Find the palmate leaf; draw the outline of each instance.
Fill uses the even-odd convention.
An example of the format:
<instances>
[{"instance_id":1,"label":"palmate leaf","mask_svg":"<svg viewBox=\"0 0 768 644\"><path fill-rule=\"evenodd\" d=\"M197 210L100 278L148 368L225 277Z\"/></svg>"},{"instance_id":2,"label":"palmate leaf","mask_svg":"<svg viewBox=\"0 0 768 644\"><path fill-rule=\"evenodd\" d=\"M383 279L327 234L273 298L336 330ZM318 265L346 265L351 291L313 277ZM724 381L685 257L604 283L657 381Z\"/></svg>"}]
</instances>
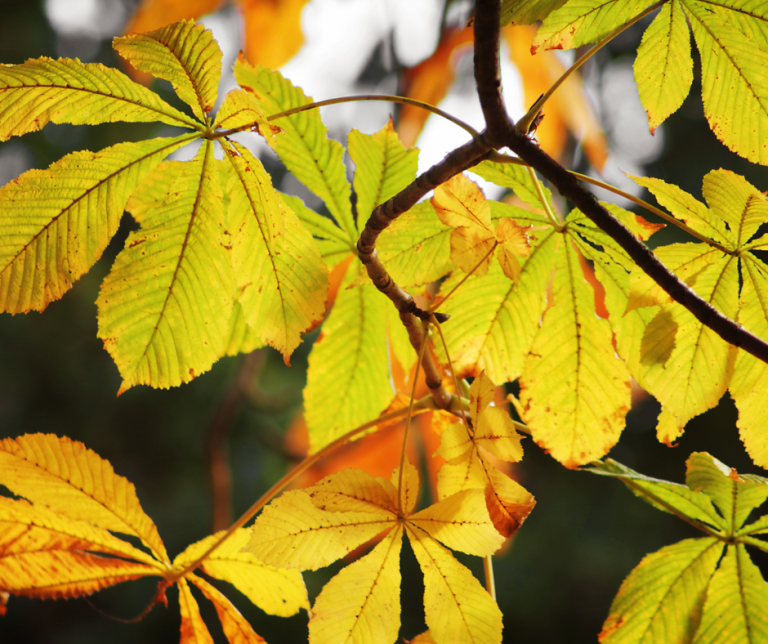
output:
<instances>
[{"instance_id":1,"label":"palmate leaf","mask_svg":"<svg viewBox=\"0 0 768 644\"><path fill-rule=\"evenodd\" d=\"M161 122L171 125L197 129L201 127L200 123L165 103L157 95L131 80L119 71L107 68L97 63L83 64L76 60L39 58L20 65L0 65L0 141L39 130L48 122L90 125L120 121L139 122Z\"/></svg>"},{"instance_id":2,"label":"palmate leaf","mask_svg":"<svg viewBox=\"0 0 768 644\"><path fill-rule=\"evenodd\" d=\"M427 624L438 644L458 642L499 642L501 637L501 613L493 600L472 575L437 539L482 556L492 553L502 544L502 538L495 530L485 509L480 489L471 490L412 515L418 492L418 474L413 466L407 463L400 494L402 510L397 509L399 467L393 473L391 479L375 478L361 470L347 470L331 476L307 489L287 492L267 506L255 523L247 550L268 564L301 569L315 569L333 562L380 533L388 533L373 551L341 572L327 584L316 600L309 626L311 644L342 639L346 642L395 642L399 629L399 556L404 527L425 576L425 609Z\"/></svg>"},{"instance_id":3,"label":"palmate leaf","mask_svg":"<svg viewBox=\"0 0 768 644\"><path fill-rule=\"evenodd\" d=\"M210 32L201 24L183 20L151 32L125 36L114 40L113 47L137 70L149 73L158 78L171 82L178 96L191 107L196 117L205 123L206 113L212 110L216 101L221 69L221 51Z\"/></svg>"},{"instance_id":4,"label":"palmate leaf","mask_svg":"<svg viewBox=\"0 0 768 644\"><path fill-rule=\"evenodd\" d=\"M227 336L234 292L233 277L224 234L224 216L220 184L214 163L212 142L208 141L201 148L194 161L188 163L172 187L162 206L148 214L141 231L131 235L102 286L98 300L99 334L124 377L120 393L137 384L150 384L156 387L170 387L186 382L207 369L222 355Z\"/></svg>"},{"instance_id":5,"label":"palmate leaf","mask_svg":"<svg viewBox=\"0 0 768 644\"><path fill-rule=\"evenodd\" d=\"M43 309L52 301L60 298L98 260L117 229L130 194L163 158L192 139L193 134L172 138L162 138L136 143L122 143L96 153L84 151L68 155L45 170L32 170L0 189L0 226L4 232L0 245L0 303L4 311L15 313Z\"/></svg>"},{"instance_id":6,"label":"palmate leaf","mask_svg":"<svg viewBox=\"0 0 768 644\"><path fill-rule=\"evenodd\" d=\"M389 378L385 307L391 306L388 300L370 284L347 289L363 269L358 263L348 270L332 310L322 327L321 334L310 352L306 387L304 391L305 415L310 433L310 452L314 452L353 428L377 417L395 395Z\"/></svg>"},{"instance_id":7,"label":"palmate leaf","mask_svg":"<svg viewBox=\"0 0 768 644\"><path fill-rule=\"evenodd\" d=\"M358 234L351 210L351 191L343 162L343 147L338 143L327 138L327 129L323 124L316 109L302 112L274 121L284 132L278 139L276 149L279 157L290 171L315 194L322 199L344 234L350 250L354 249ZM235 77L240 86L253 94L265 114L272 115L312 102L300 89L294 86L277 72L258 66L252 67L241 56L234 65Z\"/></svg>"}]
</instances>

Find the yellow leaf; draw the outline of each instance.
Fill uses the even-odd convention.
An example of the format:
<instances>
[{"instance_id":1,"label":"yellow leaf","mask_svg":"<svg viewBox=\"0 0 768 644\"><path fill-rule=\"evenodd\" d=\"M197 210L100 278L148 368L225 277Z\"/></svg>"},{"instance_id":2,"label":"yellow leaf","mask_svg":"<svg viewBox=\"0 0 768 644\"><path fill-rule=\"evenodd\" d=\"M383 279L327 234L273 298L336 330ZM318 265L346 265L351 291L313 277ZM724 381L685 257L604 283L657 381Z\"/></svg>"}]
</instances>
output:
<instances>
[{"instance_id":1,"label":"yellow leaf","mask_svg":"<svg viewBox=\"0 0 768 644\"><path fill-rule=\"evenodd\" d=\"M402 529L399 525L393 530L367 555L345 568L326 584L314 603L309 626L309 636L311 644L329 644L338 642L363 643L369 642L385 644L396 641L400 625L400 555L402 540Z\"/></svg>"},{"instance_id":2,"label":"yellow leaf","mask_svg":"<svg viewBox=\"0 0 768 644\"><path fill-rule=\"evenodd\" d=\"M465 426L461 423L454 423L444 429L441 435L440 446L436 454L449 462L462 456L469 450L473 448L473 443L472 439L468 434Z\"/></svg>"},{"instance_id":3,"label":"yellow leaf","mask_svg":"<svg viewBox=\"0 0 768 644\"><path fill-rule=\"evenodd\" d=\"M520 443L521 437L517 432L509 415L505 410L495 407L491 407L484 410L477 420L474 437L476 444L486 449L500 459L511 462L522 460L523 450Z\"/></svg>"},{"instance_id":4,"label":"yellow leaf","mask_svg":"<svg viewBox=\"0 0 768 644\"><path fill-rule=\"evenodd\" d=\"M473 448L461 456L454 459L450 462L443 464L438 473L437 485L440 499L444 499L464 490L471 489L483 489L487 483L485 465L478 451Z\"/></svg>"},{"instance_id":5,"label":"yellow leaf","mask_svg":"<svg viewBox=\"0 0 768 644\"><path fill-rule=\"evenodd\" d=\"M396 498L392 499L382 486L381 482L363 470L355 469L346 469L331 476L326 477L305 491L311 498L315 506L322 510L333 512L371 512L380 514L383 509L397 513Z\"/></svg>"},{"instance_id":6,"label":"yellow leaf","mask_svg":"<svg viewBox=\"0 0 768 644\"><path fill-rule=\"evenodd\" d=\"M13 594L44 598L58 598L81 596L120 582L145 576L162 574L164 567L155 559L102 529L84 521L71 519L44 507L31 506L28 502L0 497L0 588ZM116 555L120 558L108 558L96 553ZM142 563L127 561L122 558L132 558Z\"/></svg>"},{"instance_id":7,"label":"yellow leaf","mask_svg":"<svg viewBox=\"0 0 768 644\"><path fill-rule=\"evenodd\" d=\"M229 325L229 330L225 344L224 355L229 356L233 356L242 353L248 354L257 349L264 347L265 343L259 337L252 327L247 324L241 303L237 299L234 303ZM234 297L239 298L240 292L238 291Z\"/></svg>"},{"instance_id":8,"label":"yellow leaf","mask_svg":"<svg viewBox=\"0 0 768 644\"><path fill-rule=\"evenodd\" d=\"M188 583L185 578L181 578L177 583L179 590L179 601L181 617L181 635L180 644L213 644L213 640L200 614L198 605L190 590Z\"/></svg>"},{"instance_id":9,"label":"yellow leaf","mask_svg":"<svg viewBox=\"0 0 768 644\"><path fill-rule=\"evenodd\" d=\"M702 191L714 217L718 217L727 223L730 232L729 236L737 248L744 246L757 231L760 226L768 221L768 199L765 194L756 188L743 177L725 169L718 169L710 172L704 177Z\"/></svg>"},{"instance_id":10,"label":"yellow leaf","mask_svg":"<svg viewBox=\"0 0 768 644\"><path fill-rule=\"evenodd\" d=\"M5 235L0 249L0 308L13 313L42 310L52 301L59 299L99 258L117 230L130 194L153 169L169 154L191 140L193 135L172 138L161 138L143 142L119 144L96 153L85 151L69 154L45 170L32 170L0 189L0 227Z\"/></svg>"},{"instance_id":11,"label":"yellow leaf","mask_svg":"<svg viewBox=\"0 0 768 644\"><path fill-rule=\"evenodd\" d=\"M274 190L270 178L257 158L246 148L235 142L225 148L233 169L227 192L230 197L230 207L227 216L232 239L232 266L241 294L239 299L247 322L261 339L282 353L285 362L289 365L291 354L301 341L301 334L319 323L325 314L328 285L327 271L312 236Z\"/></svg>"},{"instance_id":12,"label":"yellow leaf","mask_svg":"<svg viewBox=\"0 0 768 644\"><path fill-rule=\"evenodd\" d=\"M48 122L90 125L120 121L137 122L151 122L158 121L171 125L196 129L201 125L191 117L182 113L161 100L156 94L137 84L120 72L97 63L84 64L76 60L39 58L20 65L0 65L0 112L3 116L0 126L0 141L39 130Z\"/></svg>"},{"instance_id":13,"label":"yellow leaf","mask_svg":"<svg viewBox=\"0 0 768 644\"><path fill-rule=\"evenodd\" d=\"M229 600L218 590L200 577L190 574L188 578L214 605L222 625L223 630L230 644L252 644L265 643L265 640L255 633L248 622Z\"/></svg>"},{"instance_id":14,"label":"yellow leaf","mask_svg":"<svg viewBox=\"0 0 768 644\"><path fill-rule=\"evenodd\" d=\"M251 64L274 68L280 68L297 53L305 40L301 28L301 13L307 0L238 0L245 22L245 54Z\"/></svg>"},{"instance_id":15,"label":"yellow leaf","mask_svg":"<svg viewBox=\"0 0 768 644\"><path fill-rule=\"evenodd\" d=\"M309 609L309 604L306 591L301 574L294 570L283 570L264 564L253 555L243 550L252 535L250 529L239 529L202 562L200 570L213 577L231 583L254 604L269 614L285 617L295 614L302 608ZM216 533L186 548L173 562L174 568L180 569L198 559L221 537L223 533Z\"/></svg>"},{"instance_id":16,"label":"yellow leaf","mask_svg":"<svg viewBox=\"0 0 768 644\"><path fill-rule=\"evenodd\" d=\"M165 201L172 186L179 179L186 166L184 161L164 161L148 174L131 195L125 208L139 224L143 224L148 214L154 209L160 206Z\"/></svg>"},{"instance_id":17,"label":"yellow leaf","mask_svg":"<svg viewBox=\"0 0 768 644\"><path fill-rule=\"evenodd\" d=\"M577 467L603 455L616 443L623 428L625 416L630 406L631 378L624 363L616 357L611 343L612 333L608 321L595 316L594 291L584 280L577 252L570 240L564 239L558 254L552 292L554 304L547 312L527 358L522 376L520 401L524 409L524 417L536 442L567 467Z\"/></svg>"},{"instance_id":18,"label":"yellow leaf","mask_svg":"<svg viewBox=\"0 0 768 644\"><path fill-rule=\"evenodd\" d=\"M521 267L517 257L527 257L530 253L530 244L527 233L528 227L519 226L511 217L499 220L496 229L496 237L499 244L497 250L497 257L504 273L510 280L517 280L521 273Z\"/></svg>"},{"instance_id":19,"label":"yellow leaf","mask_svg":"<svg viewBox=\"0 0 768 644\"><path fill-rule=\"evenodd\" d=\"M404 513L408 515L412 512L418 499L419 491L419 478L418 471L406 457L404 464L404 468L402 480L400 476L400 467L395 468L390 479L393 487L390 488L392 500L397 504L397 495L396 490L400 488L401 502L401 506Z\"/></svg>"},{"instance_id":20,"label":"yellow leaf","mask_svg":"<svg viewBox=\"0 0 768 644\"><path fill-rule=\"evenodd\" d=\"M156 77L171 82L178 96L191 107L198 119L205 123L207 113L212 110L216 102L221 69L222 54L210 31L191 20L183 20L148 33L130 35L117 38L113 41L113 47L137 70L151 74Z\"/></svg>"},{"instance_id":21,"label":"yellow leaf","mask_svg":"<svg viewBox=\"0 0 768 644\"><path fill-rule=\"evenodd\" d=\"M284 494L266 507L253 526L251 539L245 549L267 564L279 567L313 570L323 567L344 556L359 546L396 524L396 513L382 509L378 512L326 512L317 508L308 494L300 489Z\"/></svg>"},{"instance_id":22,"label":"yellow leaf","mask_svg":"<svg viewBox=\"0 0 768 644\"><path fill-rule=\"evenodd\" d=\"M187 382L208 369L224 352L233 300L234 286L228 249L221 240L224 223L222 196L213 156L213 141L206 141L193 161L188 162L163 204L148 215L141 230L131 234L104 282L98 299L99 335L118 366L123 377L120 393L139 383L164 388Z\"/></svg>"},{"instance_id":23,"label":"yellow leaf","mask_svg":"<svg viewBox=\"0 0 768 644\"><path fill-rule=\"evenodd\" d=\"M424 575L425 592L424 599L426 624L436 642L460 644L499 644L502 636L502 615L497 605L468 569L454 559L450 552L417 527L406 525L407 531L411 545Z\"/></svg>"},{"instance_id":24,"label":"yellow leaf","mask_svg":"<svg viewBox=\"0 0 768 644\"><path fill-rule=\"evenodd\" d=\"M283 131L276 125L271 125L267 120L254 96L245 90L237 89L227 93L221 106L217 113L213 128L224 129L242 128L247 125L251 126L250 131L260 133L269 145L274 148L276 144L276 137Z\"/></svg>"},{"instance_id":25,"label":"yellow leaf","mask_svg":"<svg viewBox=\"0 0 768 644\"><path fill-rule=\"evenodd\" d=\"M484 490L486 504L491 521L498 532L505 538L512 536L520 527L532 510L536 503L533 496L522 486L505 474L494 467L486 465L486 473L489 481Z\"/></svg>"},{"instance_id":26,"label":"yellow leaf","mask_svg":"<svg viewBox=\"0 0 768 644\"><path fill-rule=\"evenodd\" d=\"M452 549L476 556L486 556L494 553L500 548L504 540L492 523L484 500L484 493L482 489L468 489L452 495L410 516L409 523L417 526Z\"/></svg>"},{"instance_id":27,"label":"yellow leaf","mask_svg":"<svg viewBox=\"0 0 768 644\"><path fill-rule=\"evenodd\" d=\"M491 261L490 251L494 248L496 241L489 206L480 188L463 174L455 176L435 189L433 197L431 201L440 220L455 230L451 233L451 259L465 272L470 273L485 256L485 260L475 271L476 275L481 276L486 274Z\"/></svg>"},{"instance_id":28,"label":"yellow leaf","mask_svg":"<svg viewBox=\"0 0 768 644\"><path fill-rule=\"evenodd\" d=\"M0 483L17 495L27 498L35 504L47 507L70 519L85 521L105 529L137 536L148 546L160 561L167 561L168 557L155 525L141 508L133 485L126 479L115 474L110 464L81 443L52 435L33 434L0 441Z\"/></svg>"}]
</instances>

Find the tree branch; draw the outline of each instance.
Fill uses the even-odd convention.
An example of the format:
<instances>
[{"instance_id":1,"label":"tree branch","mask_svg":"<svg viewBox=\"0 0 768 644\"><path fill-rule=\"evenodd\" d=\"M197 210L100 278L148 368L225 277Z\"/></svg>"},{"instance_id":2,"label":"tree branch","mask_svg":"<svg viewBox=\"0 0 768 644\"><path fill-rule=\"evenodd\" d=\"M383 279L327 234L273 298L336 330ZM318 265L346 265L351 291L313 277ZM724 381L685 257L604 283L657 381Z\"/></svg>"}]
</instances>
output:
<instances>
[{"instance_id":1,"label":"tree branch","mask_svg":"<svg viewBox=\"0 0 768 644\"><path fill-rule=\"evenodd\" d=\"M500 0L477 0L475 22L476 68L484 71L476 74L478 93L490 128L480 136L496 149L507 146L528 164L550 181L553 186L621 247L643 271L647 274L674 300L686 308L701 323L714 331L725 341L742 349L768 364L768 344L719 312L664 266L646 245L637 238L602 206L566 169L544 152L524 135L517 132L505 112L496 80L489 75L488 69L498 64L499 31L498 24Z\"/></svg>"}]
</instances>

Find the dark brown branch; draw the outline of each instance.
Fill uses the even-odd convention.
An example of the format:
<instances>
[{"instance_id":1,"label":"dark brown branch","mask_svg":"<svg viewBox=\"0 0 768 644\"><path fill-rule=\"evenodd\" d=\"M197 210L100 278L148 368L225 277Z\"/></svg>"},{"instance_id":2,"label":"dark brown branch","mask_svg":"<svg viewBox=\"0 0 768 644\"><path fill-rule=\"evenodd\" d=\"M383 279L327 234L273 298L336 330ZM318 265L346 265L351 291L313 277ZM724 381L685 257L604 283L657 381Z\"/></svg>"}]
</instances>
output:
<instances>
[{"instance_id":1,"label":"dark brown branch","mask_svg":"<svg viewBox=\"0 0 768 644\"><path fill-rule=\"evenodd\" d=\"M483 135L494 148L508 147L551 182L563 196L568 199L627 252L634 262L677 302L686 308L704 325L713 330L725 341L743 349L768 364L768 344L719 312L665 267L645 244L637 238L602 206L568 171L524 136L516 132L513 124L508 118L500 99L493 98L500 91L495 79L490 77L488 69L497 64L499 41L498 16L501 0L477 0L475 22L476 70L481 69L484 73L476 73L479 94L487 122L495 126Z\"/></svg>"}]
</instances>

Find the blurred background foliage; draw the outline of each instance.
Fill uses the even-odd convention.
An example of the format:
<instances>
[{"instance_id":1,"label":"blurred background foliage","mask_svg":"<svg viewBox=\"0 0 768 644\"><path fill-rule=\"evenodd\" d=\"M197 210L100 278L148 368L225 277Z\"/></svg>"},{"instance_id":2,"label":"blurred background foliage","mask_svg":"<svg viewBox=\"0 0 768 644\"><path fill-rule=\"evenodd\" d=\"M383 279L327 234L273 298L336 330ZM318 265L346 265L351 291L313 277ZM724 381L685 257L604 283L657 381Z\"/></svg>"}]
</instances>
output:
<instances>
[{"instance_id":1,"label":"blurred background foliage","mask_svg":"<svg viewBox=\"0 0 768 644\"><path fill-rule=\"evenodd\" d=\"M0 317L0 438L38 432L65 435L82 442L112 463L116 471L134 483L144 508L157 524L171 556L212 531L213 511L208 460L212 445L223 447L232 475L232 511L238 516L299 458L295 442L284 437L299 409L312 333L298 349L289 369L271 348L220 362L190 384L166 392L137 387L118 397L119 373L96 337L96 300L101 282L134 223L129 216L97 265L61 300L39 314ZM692 527L635 499L620 483L565 469L527 440L525 459L515 470L520 481L536 496L538 505L509 548L495 560L499 604L504 614L505 641L593 643L622 580L644 555L682 538L697 536ZM404 91L403 67L416 65L432 54L442 30L464 25L472 3L435 0L312 0L304 9L302 25L307 42L283 72L318 100L346 93ZM607 180L626 185L617 168L674 182L700 199L703 175L720 166L740 173L760 189L768 189L768 171L736 157L717 141L704 120L698 81L681 109L650 138L630 70L645 22L634 26L601 51L585 69L585 86L608 137L611 153L604 170ZM109 617L128 618L138 615L154 594L154 582L147 580L121 585L87 599L50 602L12 597L0 625L2 643L169 642L178 638L178 612L157 606L139 623L125 624ZM122 32L136 9L136 0L0 0L0 62L16 64L37 56L66 56L113 66L120 64L110 45L111 37ZM639 395L621 440L609 455L644 474L683 482L686 458L693 451L707 451L739 471L762 473L750 461L738 439L735 409L727 395L718 407L692 421L676 448L663 447L655 438L656 402ZM31 168L43 168L74 149L99 150L116 143L164 133L161 127L139 124L114 124L94 127L46 126L43 131L0 144L0 184ZM363 103L327 109L322 114L333 135L343 140L352 126L371 134L382 127L393 105ZM306 613L287 619L267 616L239 596L233 599L260 635L270 642L306 642ZM472 123L471 55L456 47L449 65L456 78L441 106ZM405 546L402 637L411 638L423 630L422 587L414 557ZM223 47L225 69L241 44L243 2L204 19ZM421 169L458 143L431 118L417 145L423 149ZM505 95L513 118L525 111L519 74L505 58ZM274 160L264 159L278 186L317 204ZM588 171L587 161L571 139L559 153L575 170ZM311 599L341 565L305 575ZM211 605L199 602L216 641L225 641ZM669 227L654 238L658 244L685 240ZM754 561L768 573L768 555L753 552ZM480 577L481 561L462 558ZM160 84L154 88L174 103L169 88Z\"/></svg>"}]
</instances>

